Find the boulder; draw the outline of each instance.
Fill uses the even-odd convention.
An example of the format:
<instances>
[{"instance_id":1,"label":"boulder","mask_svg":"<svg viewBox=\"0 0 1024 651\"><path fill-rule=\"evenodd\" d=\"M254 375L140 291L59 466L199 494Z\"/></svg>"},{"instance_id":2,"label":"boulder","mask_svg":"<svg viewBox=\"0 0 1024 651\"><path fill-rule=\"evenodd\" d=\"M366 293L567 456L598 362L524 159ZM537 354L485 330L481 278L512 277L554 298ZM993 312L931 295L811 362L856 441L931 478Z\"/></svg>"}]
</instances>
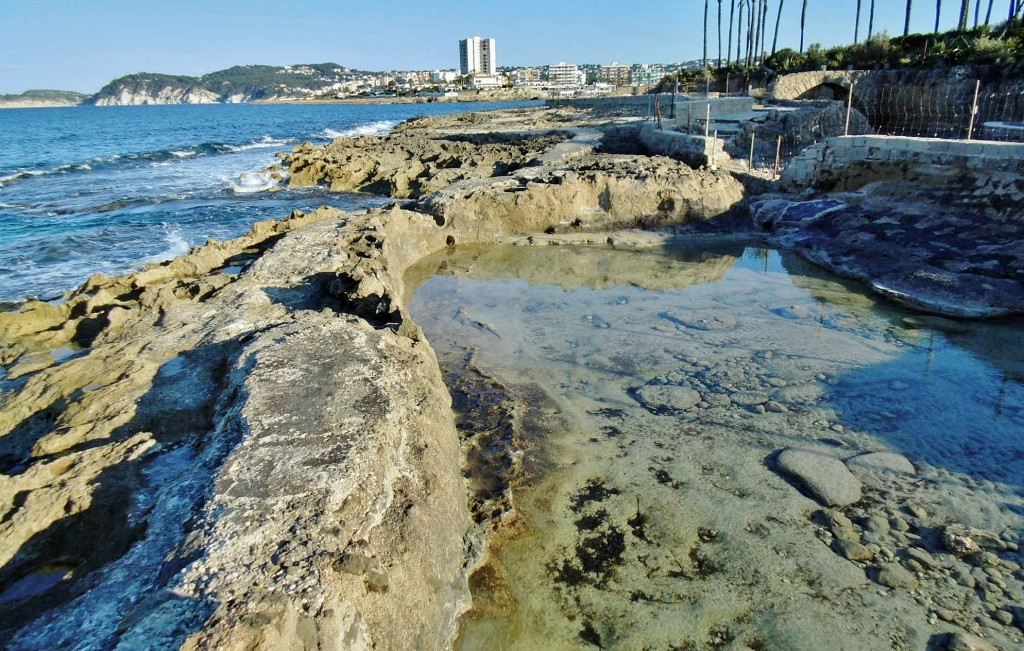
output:
<instances>
[{"instance_id":1,"label":"boulder","mask_svg":"<svg viewBox=\"0 0 1024 651\"><path fill-rule=\"evenodd\" d=\"M780 471L796 480L820 503L826 506L844 506L855 503L861 499L862 484L850 471L841 460L818 451L805 448L790 448L785 450L778 456L777 466Z\"/></svg>"}]
</instances>

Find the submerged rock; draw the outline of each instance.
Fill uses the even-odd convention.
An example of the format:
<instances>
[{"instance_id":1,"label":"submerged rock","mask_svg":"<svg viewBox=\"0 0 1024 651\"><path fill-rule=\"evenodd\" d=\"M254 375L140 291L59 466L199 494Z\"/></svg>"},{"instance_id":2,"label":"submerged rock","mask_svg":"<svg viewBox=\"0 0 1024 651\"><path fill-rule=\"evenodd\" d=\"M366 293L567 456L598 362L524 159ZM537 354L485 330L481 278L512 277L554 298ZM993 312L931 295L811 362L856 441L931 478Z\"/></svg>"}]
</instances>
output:
<instances>
[{"instance_id":1,"label":"submerged rock","mask_svg":"<svg viewBox=\"0 0 1024 651\"><path fill-rule=\"evenodd\" d=\"M700 394L692 389L674 385L649 384L635 390L634 396L637 401L652 413L681 412L696 406L700 401Z\"/></svg>"},{"instance_id":2,"label":"submerged rock","mask_svg":"<svg viewBox=\"0 0 1024 651\"><path fill-rule=\"evenodd\" d=\"M791 448L785 450L778 456L777 463L779 470L798 481L817 501L826 506L845 506L859 501L862 497L860 481L855 477L841 460L815 450L803 448Z\"/></svg>"}]
</instances>

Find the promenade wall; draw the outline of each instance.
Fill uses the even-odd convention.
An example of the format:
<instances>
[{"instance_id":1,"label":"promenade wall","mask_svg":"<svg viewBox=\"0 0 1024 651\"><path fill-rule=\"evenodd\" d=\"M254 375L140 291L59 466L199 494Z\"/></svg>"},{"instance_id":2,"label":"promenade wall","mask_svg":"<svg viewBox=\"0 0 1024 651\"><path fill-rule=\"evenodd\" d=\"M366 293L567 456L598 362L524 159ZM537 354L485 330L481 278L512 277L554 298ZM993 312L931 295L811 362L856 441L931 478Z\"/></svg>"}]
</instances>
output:
<instances>
[{"instance_id":1,"label":"promenade wall","mask_svg":"<svg viewBox=\"0 0 1024 651\"><path fill-rule=\"evenodd\" d=\"M560 99L550 99L545 103L549 107L567 107L581 109L596 109L629 116L646 117L653 114L653 97L658 99L661 115L666 118L673 118L690 124L707 117L709 104L712 118L732 114L748 112L752 110L754 102L752 97L696 98L680 95L660 94L662 95L646 95L588 98Z\"/></svg>"}]
</instances>

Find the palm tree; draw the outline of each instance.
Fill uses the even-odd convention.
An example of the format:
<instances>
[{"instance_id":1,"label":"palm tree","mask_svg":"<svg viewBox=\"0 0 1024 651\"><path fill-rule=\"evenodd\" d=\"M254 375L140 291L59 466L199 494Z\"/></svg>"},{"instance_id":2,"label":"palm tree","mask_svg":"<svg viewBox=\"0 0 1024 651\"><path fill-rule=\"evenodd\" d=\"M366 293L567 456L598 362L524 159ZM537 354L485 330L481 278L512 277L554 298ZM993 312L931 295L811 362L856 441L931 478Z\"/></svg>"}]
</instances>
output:
<instances>
[{"instance_id":1,"label":"palm tree","mask_svg":"<svg viewBox=\"0 0 1024 651\"><path fill-rule=\"evenodd\" d=\"M906 5L905 22L903 35L906 36L909 34L911 14L912 4L912 0L907 0Z\"/></svg>"},{"instance_id":2,"label":"palm tree","mask_svg":"<svg viewBox=\"0 0 1024 651\"><path fill-rule=\"evenodd\" d=\"M800 52L803 53L804 49L804 39L805 33L806 19L808 0L803 0L800 24Z\"/></svg>"},{"instance_id":3,"label":"palm tree","mask_svg":"<svg viewBox=\"0 0 1024 651\"><path fill-rule=\"evenodd\" d=\"M966 31L969 19L970 0L961 0L960 13L958 23L958 31Z\"/></svg>"},{"instance_id":4,"label":"palm tree","mask_svg":"<svg viewBox=\"0 0 1024 651\"><path fill-rule=\"evenodd\" d=\"M771 53L773 56L777 50L778 37L781 18L782 12L784 4L784 0L780 0L779 5L774 33L773 43Z\"/></svg>"},{"instance_id":5,"label":"palm tree","mask_svg":"<svg viewBox=\"0 0 1024 651\"><path fill-rule=\"evenodd\" d=\"M873 24L875 12L875 0L871 0L869 11L869 16L868 33L867 38L869 42L872 38L873 32Z\"/></svg>"},{"instance_id":6,"label":"palm tree","mask_svg":"<svg viewBox=\"0 0 1024 651\"><path fill-rule=\"evenodd\" d=\"M935 20L934 33L939 33L939 28L941 12L941 8L942 0L936 0L936 16Z\"/></svg>"},{"instance_id":7,"label":"palm tree","mask_svg":"<svg viewBox=\"0 0 1024 651\"><path fill-rule=\"evenodd\" d=\"M856 0L855 34L854 41L855 44L859 42L859 24L861 13L862 4L862 0Z\"/></svg>"},{"instance_id":8,"label":"palm tree","mask_svg":"<svg viewBox=\"0 0 1024 651\"><path fill-rule=\"evenodd\" d=\"M990 23L994 2L994 0L989 0L987 11L985 19L985 24L987 27Z\"/></svg>"},{"instance_id":9,"label":"palm tree","mask_svg":"<svg viewBox=\"0 0 1024 651\"><path fill-rule=\"evenodd\" d=\"M981 4L983 3L979 0L975 4L974 28L978 28L980 24L980 18Z\"/></svg>"}]
</instances>

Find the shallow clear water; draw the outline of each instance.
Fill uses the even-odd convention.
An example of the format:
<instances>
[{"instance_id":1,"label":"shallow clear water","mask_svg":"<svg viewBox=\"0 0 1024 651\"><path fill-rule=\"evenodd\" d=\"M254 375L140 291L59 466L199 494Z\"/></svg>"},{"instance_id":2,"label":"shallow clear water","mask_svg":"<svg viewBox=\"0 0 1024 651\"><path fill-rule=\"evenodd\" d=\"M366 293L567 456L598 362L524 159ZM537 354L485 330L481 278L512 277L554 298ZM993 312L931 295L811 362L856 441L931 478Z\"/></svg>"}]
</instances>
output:
<instances>
[{"instance_id":1,"label":"shallow clear water","mask_svg":"<svg viewBox=\"0 0 1024 651\"><path fill-rule=\"evenodd\" d=\"M987 616L973 592L942 576L922 575L920 592L889 591L870 581L872 564L856 565L834 553L814 520L817 504L774 470L774 457L780 449L801 445L843 459L871 451L896 451L914 462L916 475L865 480L865 499L845 511L856 521L877 514L896 522L915 504L929 513L906 533L865 534L864 542L878 545L877 562L900 556L945 523L959 522L1001 533L1022 531L1024 507L1024 326L1018 321L967 325L957 335L913 326L908 313L885 304L792 256L729 242L705 243L696 248L641 252L565 247L457 249L427 260L409 276L428 279L415 292L410 308L440 358L460 417L474 517L489 534L490 554L473 578L474 606L462 619L461 649L597 648L650 649L863 649L924 647L952 628L928 613L935 599L960 599L965 626Z\"/></svg>"},{"instance_id":2,"label":"shallow clear water","mask_svg":"<svg viewBox=\"0 0 1024 651\"><path fill-rule=\"evenodd\" d=\"M324 204L350 210L381 204L377 197L331 193L316 188L263 192L275 182L262 170L278 162L275 155L307 140L319 144L340 136L381 135L407 118L525 104L445 104L401 105L228 105L60 108L0 110L0 303L32 296L50 298L75 287L93 273L115 274L179 255L210 238L222 240L240 235L258 220L284 217L293 210L307 211Z\"/></svg>"}]
</instances>

